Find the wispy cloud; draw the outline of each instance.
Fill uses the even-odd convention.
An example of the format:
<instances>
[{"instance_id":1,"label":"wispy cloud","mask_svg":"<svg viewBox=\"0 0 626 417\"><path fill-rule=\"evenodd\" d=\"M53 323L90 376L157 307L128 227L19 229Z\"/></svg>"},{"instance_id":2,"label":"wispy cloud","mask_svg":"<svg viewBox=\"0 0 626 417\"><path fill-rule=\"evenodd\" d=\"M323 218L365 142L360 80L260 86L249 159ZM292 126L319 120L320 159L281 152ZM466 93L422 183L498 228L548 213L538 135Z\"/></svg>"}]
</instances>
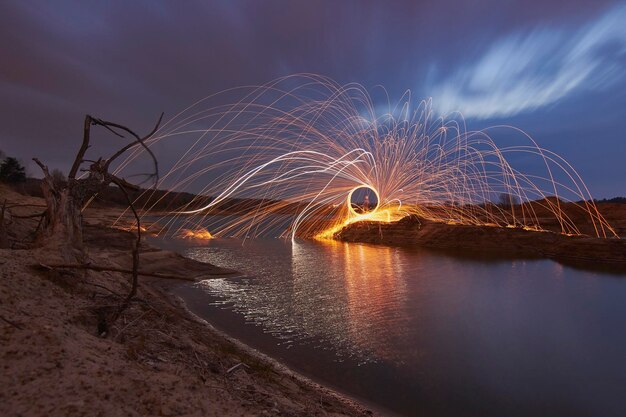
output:
<instances>
[{"instance_id":1,"label":"wispy cloud","mask_svg":"<svg viewBox=\"0 0 626 417\"><path fill-rule=\"evenodd\" d=\"M582 91L595 91L607 88L626 75L623 64L626 53L626 4L611 9L582 27L576 29L539 27L529 31L510 34L496 41L478 59L463 66L447 78L435 81L430 89L435 109L441 113L460 111L465 117L483 119L509 116L550 105L567 96Z\"/></svg>"}]
</instances>

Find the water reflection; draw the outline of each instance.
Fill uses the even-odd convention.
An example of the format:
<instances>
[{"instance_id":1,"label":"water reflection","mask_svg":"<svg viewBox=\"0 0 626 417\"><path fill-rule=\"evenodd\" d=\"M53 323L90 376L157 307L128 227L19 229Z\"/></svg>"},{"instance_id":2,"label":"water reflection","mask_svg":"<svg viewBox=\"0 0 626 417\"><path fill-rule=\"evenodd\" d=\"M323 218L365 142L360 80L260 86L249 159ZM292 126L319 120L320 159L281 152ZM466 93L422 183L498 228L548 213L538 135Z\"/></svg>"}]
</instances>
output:
<instances>
[{"instance_id":1,"label":"water reflection","mask_svg":"<svg viewBox=\"0 0 626 417\"><path fill-rule=\"evenodd\" d=\"M319 308L327 320L338 321L334 323L327 323L328 327L343 337L349 339L349 344L359 351L368 353L369 358L396 360L392 347L398 345L393 341L403 337L409 320L405 306L407 302L406 279L402 263L397 254L398 250L393 248L351 244L329 240L319 242L314 252L309 243L294 243L292 257L295 293L307 298L316 290L311 286L319 286L318 281L309 279L314 274L322 280L326 277L336 277L336 283L328 288L328 292ZM306 309L306 303L302 302L299 306Z\"/></svg>"},{"instance_id":2,"label":"water reflection","mask_svg":"<svg viewBox=\"0 0 626 417\"><path fill-rule=\"evenodd\" d=\"M357 358L361 364L382 359L399 360L393 347L399 345L394 342L404 337L410 322L408 314L406 276L403 262L393 248L349 244L331 241L317 242L288 242L280 240L252 241L242 246L239 241L212 241L205 247L187 249L187 255L199 260L241 270L247 275L240 279L210 280L202 283L203 288L214 298L214 305L228 305L252 322L262 326L265 331L281 339L283 344L314 342L316 346L333 348L339 361L344 357ZM249 261L242 265L241 259Z\"/></svg>"},{"instance_id":3,"label":"water reflection","mask_svg":"<svg viewBox=\"0 0 626 417\"><path fill-rule=\"evenodd\" d=\"M212 320L219 316L227 328L253 344L259 342L259 334L268 338L260 348L289 360L303 370L407 415L458 416L597 415L623 417L626 382L626 333L621 331L626 313L626 281L597 273L572 269L548 260L501 260L452 257L436 252L334 242L287 242L282 240L250 241L243 246L239 240L215 240L202 247L179 249L194 258L244 272L244 278L205 281L194 305ZM257 326L229 326L240 317Z\"/></svg>"}]
</instances>

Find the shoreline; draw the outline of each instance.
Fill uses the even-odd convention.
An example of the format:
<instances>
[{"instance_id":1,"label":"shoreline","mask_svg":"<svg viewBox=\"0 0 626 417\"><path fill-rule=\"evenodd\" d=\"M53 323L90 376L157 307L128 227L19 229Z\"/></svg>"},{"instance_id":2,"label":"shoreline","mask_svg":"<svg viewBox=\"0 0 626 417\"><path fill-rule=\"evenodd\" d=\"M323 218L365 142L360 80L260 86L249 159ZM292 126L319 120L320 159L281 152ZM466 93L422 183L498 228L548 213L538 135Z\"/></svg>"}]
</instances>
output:
<instances>
[{"instance_id":1,"label":"shoreline","mask_svg":"<svg viewBox=\"0 0 626 417\"><path fill-rule=\"evenodd\" d=\"M167 290L179 285L180 281L140 275L137 299L113 323L103 327L103 319L114 315L128 290L130 277L127 273L41 267L58 262L59 253L49 248L23 249L0 249L0 362L3 368L0 381L0 414L8 416L29 415L53 416L104 415L120 416L143 415L235 416L244 415L343 416L366 416L379 415L357 400L299 374L281 363L227 335L174 300ZM134 239L131 233L104 227L120 213L111 210L89 209L84 213L85 241L91 263L111 268L128 268L131 262L130 245ZM173 252L160 250L144 244L140 252L140 272L153 271L202 278L232 276L232 271L191 260ZM12 242L25 242L37 219L16 217L10 225ZM39 200L9 192L7 196L13 203L24 204ZM20 211L19 215L29 214L29 208Z\"/></svg>"},{"instance_id":2,"label":"shoreline","mask_svg":"<svg viewBox=\"0 0 626 417\"><path fill-rule=\"evenodd\" d=\"M155 346L168 342L162 339L174 338L177 351L180 343L190 338L204 347L215 360L208 360L200 353L201 347L197 346L180 358L184 362L203 362L216 376L203 375L205 388L201 385L194 389L190 384L180 393L173 393L167 390L156 396L187 397L196 393L206 398L218 400L207 408L187 409L186 415L278 415L284 412L289 415L373 416L390 414L370 409L369 405L292 370L287 366L220 330L208 321L191 312L182 299L172 294L169 290L180 285L178 281L154 278L144 279L140 286L141 297L154 308L168 315L172 328L165 332L163 324L149 319L150 309L144 309L139 305L132 305L124 315L130 316L105 337L98 337L93 317L84 317L79 321L90 321L80 328L81 339L77 346L80 353L75 352L67 361L95 362L87 357L94 353L89 348L91 338L95 343L109 345L105 350L113 349L115 356L97 354L106 364L95 369L72 372L83 376L74 384L74 377L64 376L64 391L43 401L35 397L41 385L49 386L53 381L29 366L29 372L19 372L25 365L7 360L14 355L21 356L37 368L46 368L45 363L59 361L59 356L49 357L48 350L59 351L48 343L38 343L39 347L24 352L24 339L14 339L18 332L29 339L29 332L39 332L20 314L7 314L4 307L1 315L20 327L13 327L4 323L0 323L0 337L4 342L0 352L6 371L1 379L6 391L0 393L1 402L0 411L3 415L64 415L77 413L122 415L134 409L131 401L117 401L115 406L100 407L89 404L90 389L83 391L84 377L114 392L126 383L125 371L121 371L115 388L100 380L99 375L112 361L122 368L140 368L131 381L155 379L152 371L161 372L178 352L159 346L153 349L138 345L133 341L152 337L145 331L153 327L159 329ZM216 391L220 397L223 392L229 392L231 397L228 406L214 414L209 410L223 403L215 398ZM32 392L24 397L17 392L7 392L15 378L22 380L21 388ZM0 258L3 266L15 267L15 260L7 261L6 250L0 250ZM164 410L135 409L141 415L156 415ZM64 280L61 285L73 293L75 299L79 289ZM33 250L20 250L19 258L31 259ZM44 300L39 300L37 308L46 310L43 315L48 316L50 312ZM138 399L150 398L156 402L155 395L138 392ZM62 359L58 369L73 368ZM62 406L66 402L80 404L76 409ZM92 284L111 287L110 276L106 284L102 281ZM218 368L211 368L210 362L223 364ZM26 377L35 372L37 376L36 381ZM66 340L58 340L62 352ZM243 390L241 405L238 396L238 390ZM33 406L46 411L41 414L34 410ZM43 283L53 281L59 277L44 279ZM26 314L32 314L35 309L33 305ZM52 324L43 326L46 331L51 329ZM72 392L70 400L64 392ZM176 311L167 313L167 306ZM283 400L288 409L280 407ZM35 288L35 292L43 292L41 288ZM305 406L288 407L300 403ZM257 396L266 398L250 400ZM163 412L167 416L175 413ZM41 260L41 254L34 255ZM120 362L119 353L124 357ZM268 403L267 398L274 399Z\"/></svg>"},{"instance_id":3,"label":"shoreline","mask_svg":"<svg viewBox=\"0 0 626 417\"><path fill-rule=\"evenodd\" d=\"M305 374L294 369L285 363L243 341L217 326L208 319L206 319L195 313L190 309L182 296L170 293L166 295L172 298L170 301L175 303L178 307L197 320L211 331L216 333L221 337L235 344L238 348L247 353L269 363L281 372L300 381L300 382L309 386L313 389L318 390L335 397L339 400L351 406L361 410L371 416L401 417L401 415L365 399L343 392L340 388L331 386L313 376Z\"/></svg>"},{"instance_id":4,"label":"shoreline","mask_svg":"<svg viewBox=\"0 0 626 417\"><path fill-rule=\"evenodd\" d=\"M588 269L626 270L626 239L610 238L597 238L581 236L567 236L548 231L529 231L520 229L438 223L414 216L410 216L394 223L386 223L367 221L350 224L334 234L335 239L346 242L377 244L398 247L422 247L450 252L459 251L471 255L480 254L512 259L549 259L569 266Z\"/></svg>"},{"instance_id":5,"label":"shoreline","mask_svg":"<svg viewBox=\"0 0 626 417\"><path fill-rule=\"evenodd\" d=\"M174 292L183 287L190 287L202 281L202 280L183 282L165 280L151 280L146 283L161 294L172 306L182 311L213 333L233 344L242 351L251 356L268 363L281 373L297 380L313 389L334 397L350 406L355 408L368 415L373 416L400 417L401 415L366 399L346 393L338 387L331 386L312 375L309 375L294 369L284 362L240 339L191 309L183 296ZM153 248L158 252L172 252L188 260L213 267L214 265L198 261L188 258L176 251L163 248L150 244L149 246ZM226 279L244 275L237 271L233 271L219 267L229 272L218 277Z\"/></svg>"}]
</instances>

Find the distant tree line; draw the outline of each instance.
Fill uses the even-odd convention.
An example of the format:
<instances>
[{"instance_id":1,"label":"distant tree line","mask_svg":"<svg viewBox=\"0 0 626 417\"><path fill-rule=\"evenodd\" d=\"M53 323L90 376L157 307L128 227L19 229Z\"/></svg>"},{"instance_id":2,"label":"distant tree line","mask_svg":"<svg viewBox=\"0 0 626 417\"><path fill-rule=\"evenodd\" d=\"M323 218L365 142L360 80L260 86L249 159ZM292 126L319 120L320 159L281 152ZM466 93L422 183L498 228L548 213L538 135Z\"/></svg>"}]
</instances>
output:
<instances>
[{"instance_id":1,"label":"distant tree line","mask_svg":"<svg viewBox=\"0 0 626 417\"><path fill-rule=\"evenodd\" d=\"M604 199L598 200L600 199L594 199L594 202L599 203L611 203L622 204L626 204L626 197L613 197L615 198L608 199Z\"/></svg>"},{"instance_id":2,"label":"distant tree line","mask_svg":"<svg viewBox=\"0 0 626 417\"><path fill-rule=\"evenodd\" d=\"M5 155L4 152L0 151L0 181L11 184L17 184L26 181L26 174L25 167L21 164L17 158Z\"/></svg>"},{"instance_id":3,"label":"distant tree line","mask_svg":"<svg viewBox=\"0 0 626 417\"><path fill-rule=\"evenodd\" d=\"M11 156L8 156L0 149L0 182L11 184L25 184L29 179L26 174L26 170L23 164L16 158ZM54 169L51 174L56 183L60 184L66 181L66 178L60 169Z\"/></svg>"},{"instance_id":4,"label":"distant tree line","mask_svg":"<svg viewBox=\"0 0 626 417\"><path fill-rule=\"evenodd\" d=\"M497 201L495 204L501 207L506 208L520 204L520 201L518 197L507 193L502 193L498 195ZM626 204L626 197L619 196L608 199L607 198L601 199L592 199L596 203L607 203L622 204ZM576 202L581 204L585 203L585 200L581 200Z\"/></svg>"},{"instance_id":5,"label":"distant tree line","mask_svg":"<svg viewBox=\"0 0 626 417\"><path fill-rule=\"evenodd\" d=\"M501 193L498 197L498 205L504 208L511 207L520 204L520 201L518 197L512 194L506 193Z\"/></svg>"},{"instance_id":6,"label":"distant tree line","mask_svg":"<svg viewBox=\"0 0 626 417\"><path fill-rule=\"evenodd\" d=\"M40 179L27 178L25 166L16 158L7 155L0 149L0 182L15 185L20 184L21 192L38 197L42 196L41 192ZM131 193L133 198L139 198L140 204L149 206L154 204L154 209L170 209L174 206L182 206L193 203L204 204L212 200L209 196L198 200L196 195L189 193L180 193L157 190L146 195L143 189ZM103 189L96 198L96 202L106 203L118 205L126 205L125 197L118 187L111 186ZM501 193L497 199L496 205L506 208L520 204L519 197L506 193ZM56 184L61 185L68 180L60 169L52 169L51 176ZM221 210L229 210L241 205L243 200L235 199L227 199L221 206ZM626 198L621 196L608 199L593 199L597 203L605 203L626 204ZM447 205L452 205L452 202L446 202ZM163 198L165 194L168 198Z\"/></svg>"}]
</instances>

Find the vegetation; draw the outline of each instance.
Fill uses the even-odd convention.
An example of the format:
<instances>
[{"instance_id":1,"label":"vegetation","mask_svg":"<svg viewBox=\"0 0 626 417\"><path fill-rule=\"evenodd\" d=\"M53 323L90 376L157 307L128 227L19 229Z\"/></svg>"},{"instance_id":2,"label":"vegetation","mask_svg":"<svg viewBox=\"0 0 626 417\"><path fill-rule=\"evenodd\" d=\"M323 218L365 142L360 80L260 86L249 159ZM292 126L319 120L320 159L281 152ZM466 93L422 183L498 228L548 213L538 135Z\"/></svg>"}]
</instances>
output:
<instances>
[{"instance_id":1,"label":"vegetation","mask_svg":"<svg viewBox=\"0 0 626 417\"><path fill-rule=\"evenodd\" d=\"M0 181L11 184L23 183L26 179L26 175L24 166L14 157L6 157L0 164Z\"/></svg>"},{"instance_id":2,"label":"vegetation","mask_svg":"<svg viewBox=\"0 0 626 417\"><path fill-rule=\"evenodd\" d=\"M512 207L510 206L518 205L520 202L518 197L514 195L506 193L503 193L498 196L498 204L502 207Z\"/></svg>"},{"instance_id":3,"label":"vegetation","mask_svg":"<svg viewBox=\"0 0 626 417\"><path fill-rule=\"evenodd\" d=\"M55 186L60 187L64 186L67 182L67 178L66 177L61 170L57 169L53 169L51 172L51 176Z\"/></svg>"},{"instance_id":4,"label":"vegetation","mask_svg":"<svg viewBox=\"0 0 626 417\"><path fill-rule=\"evenodd\" d=\"M606 198L601 200L595 199L594 201L597 203L611 203L622 204L626 204L626 197L613 197L615 198L607 199Z\"/></svg>"}]
</instances>

